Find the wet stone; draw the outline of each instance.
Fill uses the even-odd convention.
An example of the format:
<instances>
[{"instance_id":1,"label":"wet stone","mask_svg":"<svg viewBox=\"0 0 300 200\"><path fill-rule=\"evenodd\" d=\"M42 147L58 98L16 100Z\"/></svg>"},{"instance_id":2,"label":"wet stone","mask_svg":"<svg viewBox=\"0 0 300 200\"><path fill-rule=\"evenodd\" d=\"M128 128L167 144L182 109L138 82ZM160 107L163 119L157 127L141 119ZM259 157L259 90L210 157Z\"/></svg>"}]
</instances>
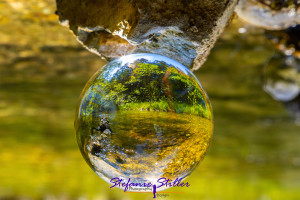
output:
<instances>
[{"instance_id":1,"label":"wet stone","mask_svg":"<svg viewBox=\"0 0 300 200\"><path fill-rule=\"evenodd\" d=\"M190 0L186 1L170 0L166 1L156 0L152 1L146 0L141 0L137 1L131 0L87 0L83 1L77 0L57 0L57 12L61 24L68 26L72 32L76 35L78 41L82 44L89 50L109 60L117 58L124 55L135 53L155 53L167 56L176 60L188 67L188 68L197 69L202 65L218 37L231 17L237 0Z\"/></svg>"},{"instance_id":2,"label":"wet stone","mask_svg":"<svg viewBox=\"0 0 300 200\"><path fill-rule=\"evenodd\" d=\"M282 30L294 25L300 24L300 2L297 0L240 0L238 5L236 7L236 12L239 17L243 20L253 25L261 27L268 30Z\"/></svg>"}]
</instances>

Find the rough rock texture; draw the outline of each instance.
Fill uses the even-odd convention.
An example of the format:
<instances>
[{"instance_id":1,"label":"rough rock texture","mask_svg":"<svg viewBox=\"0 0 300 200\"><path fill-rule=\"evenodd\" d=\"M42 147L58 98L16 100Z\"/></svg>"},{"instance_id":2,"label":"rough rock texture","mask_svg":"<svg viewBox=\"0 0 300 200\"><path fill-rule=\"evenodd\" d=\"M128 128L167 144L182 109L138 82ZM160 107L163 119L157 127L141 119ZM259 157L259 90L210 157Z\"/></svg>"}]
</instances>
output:
<instances>
[{"instance_id":1,"label":"rough rock texture","mask_svg":"<svg viewBox=\"0 0 300 200\"><path fill-rule=\"evenodd\" d=\"M68 25L72 32L76 35L79 42L80 42L91 51L104 57L109 60L128 54L135 53L155 53L165 55L178 61L190 68L197 69L202 65L218 37L230 19L238 0L151 0L63 0L57 0L57 11L60 21L64 25Z\"/></svg>"},{"instance_id":2,"label":"rough rock texture","mask_svg":"<svg viewBox=\"0 0 300 200\"><path fill-rule=\"evenodd\" d=\"M236 12L239 17L243 20L251 24L264 28L268 30L282 30L300 23L300 0L240 0L238 5L236 8Z\"/></svg>"}]
</instances>

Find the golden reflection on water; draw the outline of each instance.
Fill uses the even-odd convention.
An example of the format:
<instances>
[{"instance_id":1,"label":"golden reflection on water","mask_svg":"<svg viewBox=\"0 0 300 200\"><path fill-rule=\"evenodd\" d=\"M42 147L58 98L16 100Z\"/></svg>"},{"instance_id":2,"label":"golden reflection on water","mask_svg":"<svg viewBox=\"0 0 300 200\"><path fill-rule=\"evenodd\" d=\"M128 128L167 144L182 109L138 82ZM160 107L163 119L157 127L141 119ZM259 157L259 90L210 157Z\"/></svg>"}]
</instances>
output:
<instances>
[{"instance_id":1,"label":"golden reflection on water","mask_svg":"<svg viewBox=\"0 0 300 200\"><path fill-rule=\"evenodd\" d=\"M161 177L169 178L173 180L185 177L190 174L204 157L210 143L212 135L212 121L195 115L185 114L180 114L169 112L129 111L123 111L116 114L112 121L110 120L111 135L105 136L105 139L99 137L103 134L90 135L90 131L82 128L82 134L79 130L79 137L89 137L86 139L81 139L81 141L88 141L82 145L84 155L96 172L108 182L112 178L118 177L129 178L133 181L154 181L154 183Z\"/></svg>"}]
</instances>

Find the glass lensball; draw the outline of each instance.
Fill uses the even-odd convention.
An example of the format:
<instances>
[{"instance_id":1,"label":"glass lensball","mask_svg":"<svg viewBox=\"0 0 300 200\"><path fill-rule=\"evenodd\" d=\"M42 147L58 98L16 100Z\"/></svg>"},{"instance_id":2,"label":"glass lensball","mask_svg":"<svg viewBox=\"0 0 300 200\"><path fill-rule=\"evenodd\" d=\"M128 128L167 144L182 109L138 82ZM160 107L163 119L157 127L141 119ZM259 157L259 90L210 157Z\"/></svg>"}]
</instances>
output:
<instances>
[{"instance_id":1,"label":"glass lensball","mask_svg":"<svg viewBox=\"0 0 300 200\"><path fill-rule=\"evenodd\" d=\"M190 70L176 61L161 55L151 54L132 54L115 60L109 63L96 73L87 83L81 95L75 118L75 122L78 144L83 156L92 169L103 179L108 182L116 177L138 183L155 183L161 177L173 179L187 177L203 159L211 141L213 125L211 106L207 96L198 80Z\"/></svg>"}]
</instances>

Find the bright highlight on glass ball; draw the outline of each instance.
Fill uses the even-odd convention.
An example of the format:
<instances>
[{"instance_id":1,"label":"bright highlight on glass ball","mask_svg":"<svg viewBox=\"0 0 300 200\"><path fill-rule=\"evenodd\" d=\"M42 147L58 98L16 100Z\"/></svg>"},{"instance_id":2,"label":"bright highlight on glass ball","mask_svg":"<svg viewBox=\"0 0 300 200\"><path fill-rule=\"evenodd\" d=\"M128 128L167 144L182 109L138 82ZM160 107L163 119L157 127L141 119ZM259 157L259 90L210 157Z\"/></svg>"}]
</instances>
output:
<instances>
[{"instance_id":1,"label":"bright highlight on glass ball","mask_svg":"<svg viewBox=\"0 0 300 200\"><path fill-rule=\"evenodd\" d=\"M197 79L190 70L176 61L161 55L151 54L132 54L115 60L109 63L95 74L86 85L81 95L75 119L75 125L78 143L84 158L96 173L107 182L116 177L140 183L149 182L155 183L161 177L173 179L187 177L203 159L211 141L213 125L211 105L206 94Z\"/></svg>"}]
</instances>

